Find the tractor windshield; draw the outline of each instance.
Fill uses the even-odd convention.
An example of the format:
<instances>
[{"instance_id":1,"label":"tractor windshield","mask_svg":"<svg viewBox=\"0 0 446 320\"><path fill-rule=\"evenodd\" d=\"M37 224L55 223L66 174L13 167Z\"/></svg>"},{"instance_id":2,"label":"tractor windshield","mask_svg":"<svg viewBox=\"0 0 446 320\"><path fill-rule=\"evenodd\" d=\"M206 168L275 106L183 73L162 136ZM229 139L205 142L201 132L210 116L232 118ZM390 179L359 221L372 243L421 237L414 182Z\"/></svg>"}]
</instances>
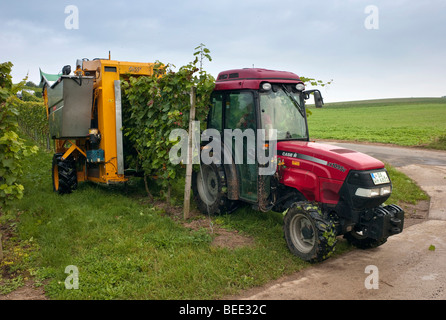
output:
<instances>
[{"instance_id":1,"label":"tractor windshield","mask_svg":"<svg viewBox=\"0 0 446 320\"><path fill-rule=\"evenodd\" d=\"M262 128L266 130L266 137L271 137L271 129L277 129L277 140L293 139L300 140L308 140L308 134L305 113L305 108L303 100L300 93L293 93L287 90L285 86L273 86L273 89L266 92L260 93L260 102L261 122Z\"/></svg>"}]
</instances>

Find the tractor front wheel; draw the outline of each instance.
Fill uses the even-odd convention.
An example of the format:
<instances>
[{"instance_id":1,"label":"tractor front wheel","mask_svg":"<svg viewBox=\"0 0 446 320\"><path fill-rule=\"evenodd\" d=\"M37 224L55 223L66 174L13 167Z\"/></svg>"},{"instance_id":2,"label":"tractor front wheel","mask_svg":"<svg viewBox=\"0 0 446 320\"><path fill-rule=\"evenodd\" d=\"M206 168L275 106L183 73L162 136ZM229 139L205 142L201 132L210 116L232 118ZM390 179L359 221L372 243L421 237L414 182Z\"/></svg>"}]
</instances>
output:
<instances>
[{"instance_id":1,"label":"tractor front wheel","mask_svg":"<svg viewBox=\"0 0 446 320\"><path fill-rule=\"evenodd\" d=\"M53 190L61 194L65 194L70 193L77 188L77 175L75 163L71 156L64 160L62 160L63 153L57 153L53 155L52 166L52 170Z\"/></svg>"},{"instance_id":2,"label":"tractor front wheel","mask_svg":"<svg viewBox=\"0 0 446 320\"><path fill-rule=\"evenodd\" d=\"M324 216L319 207L308 202L296 202L288 209L284 219L284 233L287 244L292 253L304 260L312 263L324 260L330 256L334 250L336 242L337 243L334 223L329 218Z\"/></svg>"}]
</instances>

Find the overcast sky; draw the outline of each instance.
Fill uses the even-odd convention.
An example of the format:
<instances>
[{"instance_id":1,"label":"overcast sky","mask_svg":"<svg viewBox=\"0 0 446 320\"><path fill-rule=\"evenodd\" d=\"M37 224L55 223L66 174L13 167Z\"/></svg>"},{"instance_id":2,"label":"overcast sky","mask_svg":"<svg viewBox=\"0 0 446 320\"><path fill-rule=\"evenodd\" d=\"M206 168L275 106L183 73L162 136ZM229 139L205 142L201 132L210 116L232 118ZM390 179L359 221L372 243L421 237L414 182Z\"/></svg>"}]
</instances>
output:
<instances>
[{"instance_id":1,"label":"overcast sky","mask_svg":"<svg viewBox=\"0 0 446 320\"><path fill-rule=\"evenodd\" d=\"M299 75L328 81L333 79L333 84L322 90L325 102L398 97L437 97L446 95L446 0L385 0L356 0L308 1L286 0L203 0L128 1L60 0L48 1L0 0L0 61L12 61L14 81L18 82L28 74L31 81L39 83L39 68L48 73L58 73L67 63L73 67L77 58L107 58L109 50L114 60L173 63L178 67L193 60L194 48L203 42L211 52L212 62L204 64L205 69L215 77L220 71L237 68L254 67L291 71ZM75 21L76 12L67 10L75 6L79 19Z\"/></svg>"}]
</instances>

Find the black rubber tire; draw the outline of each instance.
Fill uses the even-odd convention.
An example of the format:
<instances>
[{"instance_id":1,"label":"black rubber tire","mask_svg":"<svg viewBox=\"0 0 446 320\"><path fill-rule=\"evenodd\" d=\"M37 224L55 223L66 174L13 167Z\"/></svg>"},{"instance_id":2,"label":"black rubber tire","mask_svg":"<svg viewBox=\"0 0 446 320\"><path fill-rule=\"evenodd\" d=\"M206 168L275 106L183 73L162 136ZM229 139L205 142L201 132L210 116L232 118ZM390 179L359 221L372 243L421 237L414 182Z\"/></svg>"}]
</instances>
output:
<instances>
[{"instance_id":1,"label":"black rubber tire","mask_svg":"<svg viewBox=\"0 0 446 320\"><path fill-rule=\"evenodd\" d=\"M378 240L367 237L365 237L355 231L352 231L345 234L344 233L344 238L352 245L360 249L368 249L375 248L387 242L387 238L383 238L379 239Z\"/></svg>"},{"instance_id":2,"label":"black rubber tire","mask_svg":"<svg viewBox=\"0 0 446 320\"><path fill-rule=\"evenodd\" d=\"M232 212L235 207L235 202L228 200L225 190L226 183L225 176L223 169L218 167L214 164L207 165L202 164L199 170L193 172L192 179L192 189L195 201L200 212L207 215L214 215Z\"/></svg>"},{"instance_id":3,"label":"black rubber tire","mask_svg":"<svg viewBox=\"0 0 446 320\"><path fill-rule=\"evenodd\" d=\"M77 180L77 175L75 163L74 159L71 156L64 160L62 160L63 153L57 153L53 155L52 166L52 171L53 191L57 192L60 194L66 194L70 193L77 188L78 181Z\"/></svg>"},{"instance_id":4,"label":"black rubber tire","mask_svg":"<svg viewBox=\"0 0 446 320\"><path fill-rule=\"evenodd\" d=\"M336 243L336 231L334 223L322 213L319 207L306 201L294 203L288 210L284 218L284 234L289 250L295 255L308 262L313 263L322 261L328 258L334 252Z\"/></svg>"}]
</instances>

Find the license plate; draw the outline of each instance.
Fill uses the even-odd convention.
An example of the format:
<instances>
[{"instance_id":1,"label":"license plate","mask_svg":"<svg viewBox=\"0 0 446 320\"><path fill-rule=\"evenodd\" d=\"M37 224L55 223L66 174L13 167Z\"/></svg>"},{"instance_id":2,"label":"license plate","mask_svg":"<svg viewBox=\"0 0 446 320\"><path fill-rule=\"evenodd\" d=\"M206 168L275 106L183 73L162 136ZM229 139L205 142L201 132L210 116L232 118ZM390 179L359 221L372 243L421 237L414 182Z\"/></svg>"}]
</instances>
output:
<instances>
[{"instance_id":1,"label":"license plate","mask_svg":"<svg viewBox=\"0 0 446 320\"><path fill-rule=\"evenodd\" d=\"M379 172L371 173L371 176L374 183L376 185L388 183L390 182L390 180L386 172L382 171L384 172Z\"/></svg>"}]
</instances>

